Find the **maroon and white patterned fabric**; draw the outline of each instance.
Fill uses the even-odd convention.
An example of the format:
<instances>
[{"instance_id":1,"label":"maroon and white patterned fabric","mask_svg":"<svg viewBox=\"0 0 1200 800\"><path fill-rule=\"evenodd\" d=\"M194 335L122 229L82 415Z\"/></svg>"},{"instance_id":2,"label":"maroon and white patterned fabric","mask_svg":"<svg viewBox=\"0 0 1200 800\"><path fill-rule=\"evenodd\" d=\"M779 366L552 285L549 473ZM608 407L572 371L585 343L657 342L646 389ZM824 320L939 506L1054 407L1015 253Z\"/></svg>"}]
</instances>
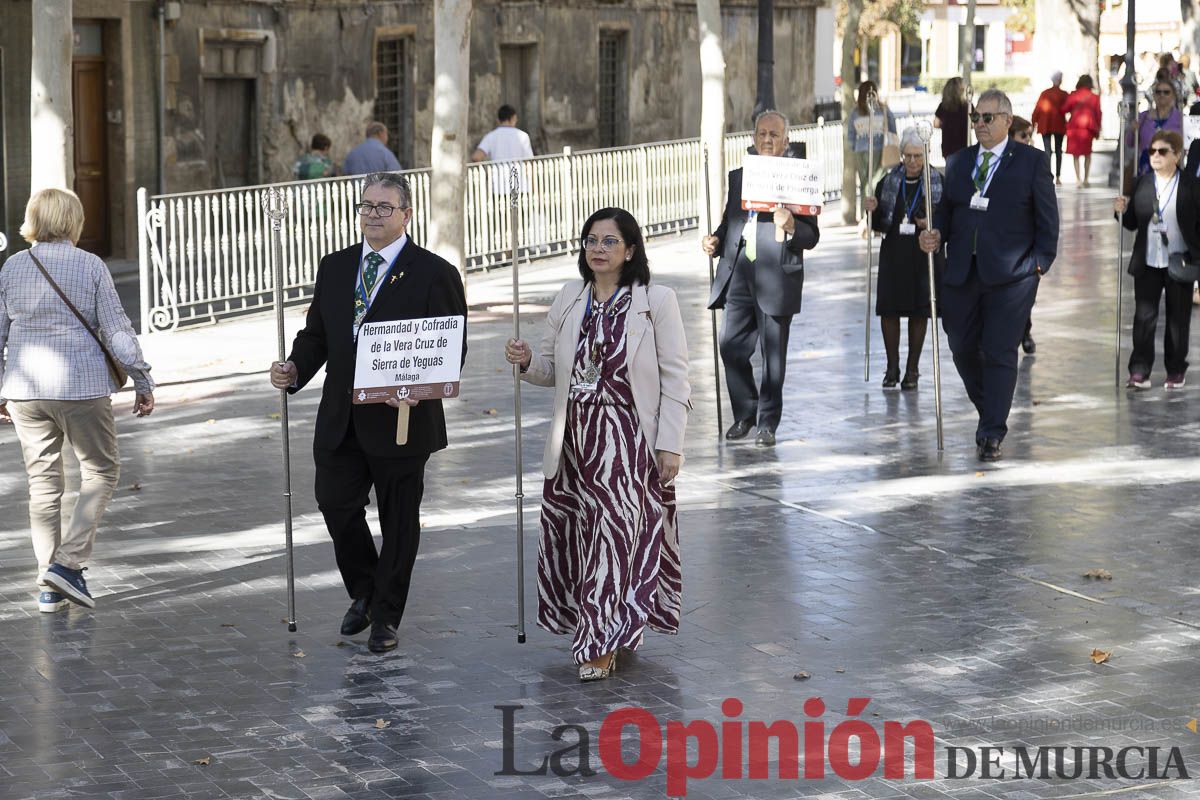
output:
<instances>
[{"instance_id":1,"label":"maroon and white patterned fabric","mask_svg":"<svg viewBox=\"0 0 1200 800\"><path fill-rule=\"evenodd\" d=\"M646 626L663 633L677 634L680 619L681 575L674 486L662 488L654 456L639 428L626 368L625 325L630 296L627 291L608 308L585 318L576 350L561 466L554 478L545 480L542 509L542 535L538 568L539 596L538 625L553 633L574 635L572 650L576 663L585 663L622 647L637 648ZM574 389L582 380L603 324L603 363L595 392Z\"/></svg>"}]
</instances>

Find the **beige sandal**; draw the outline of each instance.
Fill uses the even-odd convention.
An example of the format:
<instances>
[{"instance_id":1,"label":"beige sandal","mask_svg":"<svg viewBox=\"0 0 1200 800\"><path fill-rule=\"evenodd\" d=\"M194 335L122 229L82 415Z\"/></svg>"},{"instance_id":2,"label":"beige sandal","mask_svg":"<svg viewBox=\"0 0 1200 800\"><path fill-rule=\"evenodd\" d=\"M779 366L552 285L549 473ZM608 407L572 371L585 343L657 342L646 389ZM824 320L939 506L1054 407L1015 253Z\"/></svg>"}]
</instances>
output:
<instances>
[{"instance_id":1,"label":"beige sandal","mask_svg":"<svg viewBox=\"0 0 1200 800\"><path fill-rule=\"evenodd\" d=\"M587 682L606 679L616 671L617 652L613 651L610 656L609 662L607 667L600 667L589 664L580 665L579 670L579 679L583 682Z\"/></svg>"}]
</instances>

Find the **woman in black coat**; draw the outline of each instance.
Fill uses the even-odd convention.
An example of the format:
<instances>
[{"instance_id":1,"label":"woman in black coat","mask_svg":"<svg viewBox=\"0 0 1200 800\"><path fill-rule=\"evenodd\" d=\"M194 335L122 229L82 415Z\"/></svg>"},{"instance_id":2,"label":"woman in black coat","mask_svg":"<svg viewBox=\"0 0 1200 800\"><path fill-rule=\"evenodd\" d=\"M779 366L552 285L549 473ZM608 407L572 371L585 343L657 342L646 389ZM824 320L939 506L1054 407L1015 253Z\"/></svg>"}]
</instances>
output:
<instances>
[{"instance_id":1,"label":"woman in black coat","mask_svg":"<svg viewBox=\"0 0 1200 800\"><path fill-rule=\"evenodd\" d=\"M878 182L874 196L866 199L865 208L873 213L872 228L884 235L879 254L876 312L880 319L887 360L883 386L885 390L903 389L910 390L918 387L920 357L930 314L930 297L927 255L919 248L917 232L927 227L923 178L924 158L923 144L914 128L905 131L901 141L902 161ZM906 369L901 381L899 370L900 317L908 317L908 351ZM931 201L935 205L942 199L942 175L936 170L930 169ZM939 281L945 257L939 252L934 258Z\"/></svg>"},{"instance_id":2,"label":"woman in black coat","mask_svg":"<svg viewBox=\"0 0 1200 800\"><path fill-rule=\"evenodd\" d=\"M1127 388L1148 389L1155 356L1154 343L1160 299L1166 297L1166 322L1163 340L1164 359L1167 375L1163 385L1167 389L1179 389L1185 385L1190 327L1192 282L1178 280L1170 275L1172 259L1179 266L1190 251L1198 252L1196 231L1197 211L1197 183L1179 168L1183 145L1182 137L1176 131L1160 130L1153 135L1148 147L1151 171L1139 177L1134 185L1132 202L1126 197L1118 197L1113 204L1125 228L1137 232L1127 272L1134 277L1135 307Z\"/></svg>"}]
</instances>

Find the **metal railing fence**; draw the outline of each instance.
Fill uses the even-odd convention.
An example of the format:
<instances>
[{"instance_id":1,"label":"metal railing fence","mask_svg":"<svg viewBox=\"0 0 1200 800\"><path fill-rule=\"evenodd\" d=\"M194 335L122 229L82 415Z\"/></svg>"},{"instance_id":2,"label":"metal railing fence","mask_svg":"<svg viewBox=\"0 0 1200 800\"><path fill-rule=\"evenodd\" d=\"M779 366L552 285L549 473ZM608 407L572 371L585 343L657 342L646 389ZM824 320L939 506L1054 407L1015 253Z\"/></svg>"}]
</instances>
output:
<instances>
[{"instance_id":1,"label":"metal railing fence","mask_svg":"<svg viewBox=\"0 0 1200 800\"><path fill-rule=\"evenodd\" d=\"M267 185L151 196L143 188L138 191L142 332L167 331L272 308L273 301L273 258L262 201ZM582 222L596 209L619 205L634 214L648 236L697 227L700 211L701 146L698 138L616 148L541 156L518 164L522 255L531 259L571 251ZM283 249L286 303L310 298L320 257L360 241L355 210L362 176L276 184L288 200ZM487 269L508 261L512 220L508 188L510 164L483 163L467 167L465 227L468 271ZM808 157L823 164L826 199L833 200L841 195L843 123L819 124L792 127L791 141L806 141ZM430 169L405 171L413 190L414 217L409 230L415 242L425 241L430 205ZM750 133L737 133L725 138L726 169L738 168L751 141Z\"/></svg>"}]
</instances>

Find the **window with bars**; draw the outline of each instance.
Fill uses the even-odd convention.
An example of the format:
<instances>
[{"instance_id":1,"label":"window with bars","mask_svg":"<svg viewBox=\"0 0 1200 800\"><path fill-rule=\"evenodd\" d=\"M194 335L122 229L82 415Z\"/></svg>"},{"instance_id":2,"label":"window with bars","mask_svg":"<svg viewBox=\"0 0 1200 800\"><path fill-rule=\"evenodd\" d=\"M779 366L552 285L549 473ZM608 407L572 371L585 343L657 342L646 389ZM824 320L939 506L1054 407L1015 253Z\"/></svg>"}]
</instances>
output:
<instances>
[{"instance_id":1,"label":"window with bars","mask_svg":"<svg viewBox=\"0 0 1200 800\"><path fill-rule=\"evenodd\" d=\"M413 41L411 37L393 37L378 40L376 47L376 96L374 112L374 119L386 125L389 132L388 147L395 153L403 168L410 169L414 166L413 149L413 98L412 71Z\"/></svg>"},{"instance_id":2,"label":"window with bars","mask_svg":"<svg viewBox=\"0 0 1200 800\"><path fill-rule=\"evenodd\" d=\"M627 144L628 78L626 44L627 38L624 31L600 31L598 62L598 122L600 147L615 147Z\"/></svg>"}]
</instances>

